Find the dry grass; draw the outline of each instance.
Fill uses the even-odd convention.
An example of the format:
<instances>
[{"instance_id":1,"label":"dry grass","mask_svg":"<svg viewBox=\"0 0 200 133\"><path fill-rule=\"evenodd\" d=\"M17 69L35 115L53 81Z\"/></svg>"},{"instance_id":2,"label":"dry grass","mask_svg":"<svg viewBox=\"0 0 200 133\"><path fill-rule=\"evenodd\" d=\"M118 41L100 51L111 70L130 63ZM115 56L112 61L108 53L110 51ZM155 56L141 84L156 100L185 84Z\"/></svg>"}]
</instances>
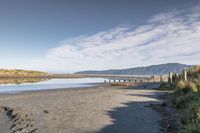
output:
<instances>
[{"instance_id":1,"label":"dry grass","mask_svg":"<svg viewBox=\"0 0 200 133\"><path fill-rule=\"evenodd\" d=\"M199 83L200 79L200 66L196 66L192 68L187 70L188 77L188 81L183 81L180 79L179 78L180 81L170 84L166 83L161 85L160 88L161 89L175 90L174 91L172 98L172 103L179 113L182 125L182 127L180 131L180 133L200 133L200 87ZM183 77L183 75L179 75L182 77Z\"/></svg>"},{"instance_id":2,"label":"dry grass","mask_svg":"<svg viewBox=\"0 0 200 133\"><path fill-rule=\"evenodd\" d=\"M111 86L133 86L133 83L126 83L120 82L116 82L114 83L110 83Z\"/></svg>"},{"instance_id":3,"label":"dry grass","mask_svg":"<svg viewBox=\"0 0 200 133\"><path fill-rule=\"evenodd\" d=\"M15 84L30 83L35 83L48 80L47 78L0 78L0 85L11 84Z\"/></svg>"},{"instance_id":4,"label":"dry grass","mask_svg":"<svg viewBox=\"0 0 200 133\"><path fill-rule=\"evenodd\" d=\"M14 70L0 69L0 77L39 77L46 76L49 74L45 72L36 71L24 70L12 69Z\"/></svg>"}]
</instances>

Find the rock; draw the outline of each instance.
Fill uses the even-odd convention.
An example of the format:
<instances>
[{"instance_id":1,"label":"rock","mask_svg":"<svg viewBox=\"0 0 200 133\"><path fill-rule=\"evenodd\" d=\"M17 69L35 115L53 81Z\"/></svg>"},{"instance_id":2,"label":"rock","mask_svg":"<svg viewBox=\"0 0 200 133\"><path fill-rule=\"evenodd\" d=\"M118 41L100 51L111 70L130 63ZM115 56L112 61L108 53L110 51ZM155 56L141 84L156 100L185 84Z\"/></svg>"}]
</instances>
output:
<instances>
[{"instance_id":1,"label":"rock","mask_svg":"<svg viewBox=\"0 0 200 133\"><path fill-rule=\"evenodd\" d=\"M50 112L47 110L43 110L44 113L48 114Z\"/></svg>"}]
</instances>

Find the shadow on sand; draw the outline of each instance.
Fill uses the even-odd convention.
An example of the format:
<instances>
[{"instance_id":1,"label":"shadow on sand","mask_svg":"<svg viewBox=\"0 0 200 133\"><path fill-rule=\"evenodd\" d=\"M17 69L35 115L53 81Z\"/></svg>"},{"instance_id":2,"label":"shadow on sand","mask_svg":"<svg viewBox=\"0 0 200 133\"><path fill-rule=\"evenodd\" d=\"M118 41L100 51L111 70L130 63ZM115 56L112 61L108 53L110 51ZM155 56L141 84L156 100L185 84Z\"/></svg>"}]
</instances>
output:
<instances>
[{"instance_id":1,"label":"shadow on sand","mask_svg":"<svg viewBox=\"0 0 200 133\"><path fill-rule=\"evenodd\" d=\"M97 132L100 133L161 133L161 128L159 124L159 122L161 119L161 115L150 107L149 106L149 105L154 104L159 104L160 102L158 98L162 93L157 93L155 94L132 94L129 96L135 96L153 99L154 100L140 101L129 102L122 104L125 106L115 108L111 111L107 111L107 114L111 117L112 121L112 124L105 127L99 131Z\"/></svg>"}]
</instances>

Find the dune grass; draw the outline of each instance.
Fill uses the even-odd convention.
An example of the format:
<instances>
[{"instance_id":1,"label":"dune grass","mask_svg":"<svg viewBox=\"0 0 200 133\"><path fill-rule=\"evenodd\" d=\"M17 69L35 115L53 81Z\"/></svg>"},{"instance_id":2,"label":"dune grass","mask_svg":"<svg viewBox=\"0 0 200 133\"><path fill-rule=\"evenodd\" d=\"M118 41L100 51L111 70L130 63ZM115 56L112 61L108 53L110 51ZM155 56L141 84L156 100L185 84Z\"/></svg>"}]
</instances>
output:
<instances>
[{"instance_id":1,"label":"dune grass","mask_svg":"<svg viewBox=\"0 0 200 133\"><path fill-rule=\"evenodd\" d=\"M46 76L49 74L45 72L36 71L26 70L11 69L13 70L4 69L0 69L0 77L39 77Z\"/></svg>"},{"instance_id":2,"label":"dune grass","mask_svg":"<svg viewBox=\"0 0 200 133\"><path fill-rule=\"evenodd\" d=\"M181 81L175 85L171 85L171 86L166 84L161 86L161 89L165 88L165 90L167 89L169 90L173 90L172 97L172 103L173 105L176 109L180 116L182 127L180 131L180 133L200 133L200 92L198 83L193 82L189 81Z\"/></svg>"},{"instance_id":3,"label":"dune grass","mask_svg":"<svg viewBox=\"0 0 200 133\"><path fill-rule=\"evenodd\" d=\"M200 66L196 66L192 68L188 70L187 69L188 77L189 81L185 81L181 80L175 83L165 83L161 84L160 89L165 90L171 90L173 91L172 96L172 100L171 98L172 104L176 109L180 116L182 127L180 131L180 133L200 133L200 84L199 80L200 76Z\"/></svg>"}]
</instances>

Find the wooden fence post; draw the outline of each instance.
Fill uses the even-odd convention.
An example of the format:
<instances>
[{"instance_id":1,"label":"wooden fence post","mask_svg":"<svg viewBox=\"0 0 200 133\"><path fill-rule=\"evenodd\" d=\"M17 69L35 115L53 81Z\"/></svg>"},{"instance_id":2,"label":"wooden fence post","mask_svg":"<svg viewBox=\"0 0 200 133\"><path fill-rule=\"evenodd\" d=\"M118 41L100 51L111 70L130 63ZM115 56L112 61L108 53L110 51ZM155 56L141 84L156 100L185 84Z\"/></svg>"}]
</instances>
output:
<instances>
[{"instance_id":1,"label":"wooden fence post","mask_svg":"<svg viewBox=\"0 0 200 133\"><path fill-rule=\"evenodd\" d=\"M187 79L187 72L188 71L184 70L184 81L187 81L188 77Z\"/></svg>"},{"instance_id":2,"label":"wooden fence post","mask_svg":"<svg viewBox=\"0 0 200 133\"><path fill-rule=\"evenodd\" d=\"M162 77L161 75L160 77L160 82L162 83L163 82Z\"/></svg>"},{"instance_id":3,"label":"wooden fence post","mask_svg":"<svg viewBox=\"0 0 200 133\"><path fill-rule=\"evenodd\" d=\"M168 81L171 85L172 81L172 77L173 73L169 73Z\"/></svg>"}]
</instances>

